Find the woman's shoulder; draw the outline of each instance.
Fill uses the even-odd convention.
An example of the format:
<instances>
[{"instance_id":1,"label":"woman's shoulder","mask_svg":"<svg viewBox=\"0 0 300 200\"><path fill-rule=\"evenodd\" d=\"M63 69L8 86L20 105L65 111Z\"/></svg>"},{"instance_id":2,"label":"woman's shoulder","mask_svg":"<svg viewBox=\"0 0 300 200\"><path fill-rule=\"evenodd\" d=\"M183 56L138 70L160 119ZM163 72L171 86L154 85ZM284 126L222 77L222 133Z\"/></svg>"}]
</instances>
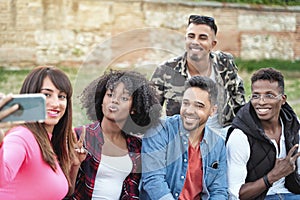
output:
<instances>
[{"instance_id":1,"label":"woman's shoulder","mask_svg":"<svg viewBox=\"0 0 300 200\"><path fill-rule=\"evenodd\" d=\"M12 128L7 132L5 137L9 138L9 140L22 141L25 143L30 143L36 141L36 140L31 130L24 126L17 126Z\"/></svg>"},{"instance_id":2,"label":"woman's shoulder","mask_svg":"<svg viewBox=\"0 0 300 200\"><path fill-rule=\"evenodd\" d=\"M16 135L20 135L25 137L27 134L32 135L31 129L30 131L27 127L23 126L16 126L12 128L7 132L7 135L16 134Z\"/></svg>"}]
</instances>

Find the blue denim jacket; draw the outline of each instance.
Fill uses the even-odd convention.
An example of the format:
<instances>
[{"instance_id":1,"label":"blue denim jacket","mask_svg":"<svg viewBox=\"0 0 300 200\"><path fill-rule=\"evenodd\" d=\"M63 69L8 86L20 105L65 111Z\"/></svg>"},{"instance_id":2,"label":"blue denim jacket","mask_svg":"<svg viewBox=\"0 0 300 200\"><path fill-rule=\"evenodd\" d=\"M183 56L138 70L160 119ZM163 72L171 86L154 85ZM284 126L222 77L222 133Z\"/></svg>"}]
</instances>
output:
<instances>
[{"instance_id":1,"label":"blue denim jacket","mask_svg":"<svg viewBox=\"0 0 300 200\"><path fill-rule=\"evenodd\" d=\"M184 129L180 115L175 115L162 120L160 125L149 130L145 135L142 141L142 178L140 184L140 199L144 200L151 199L157 200L160 199L178 199L184 185L188 164L188 140L189 132ZM209 199L214 199L219 200L228 199L227 190L227 174L226 153L224 141L221 137L212 131L209 127L205 127L205 131L203 139L200 146L203 162L203 190L201 196L202 200Z\"/></svg>"}]
</instances>

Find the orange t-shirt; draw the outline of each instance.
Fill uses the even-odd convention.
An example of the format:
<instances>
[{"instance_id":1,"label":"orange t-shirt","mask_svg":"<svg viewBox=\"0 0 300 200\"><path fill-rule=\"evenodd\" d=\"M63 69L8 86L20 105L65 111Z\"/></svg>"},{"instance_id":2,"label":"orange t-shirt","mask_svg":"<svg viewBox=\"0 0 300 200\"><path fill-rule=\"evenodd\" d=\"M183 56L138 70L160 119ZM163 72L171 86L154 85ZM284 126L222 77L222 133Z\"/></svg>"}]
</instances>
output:
<instances>
[{"instance_id":1,"label":"orange t-shirt","mask_svg":"<svg viewBox=\"0 0 300 200\"><path fill-rule=\"evenodd\" d=\"M179 197L179 200L200 200L200 195L202 191L202 179L203 175L202 158L200 149L200 145L197 145L194 149L190 143L189 142L188 153L188 159L189 157L188 164L188 168L187 170L185 182L181 193Z\"/></svg>"}]
</instances>

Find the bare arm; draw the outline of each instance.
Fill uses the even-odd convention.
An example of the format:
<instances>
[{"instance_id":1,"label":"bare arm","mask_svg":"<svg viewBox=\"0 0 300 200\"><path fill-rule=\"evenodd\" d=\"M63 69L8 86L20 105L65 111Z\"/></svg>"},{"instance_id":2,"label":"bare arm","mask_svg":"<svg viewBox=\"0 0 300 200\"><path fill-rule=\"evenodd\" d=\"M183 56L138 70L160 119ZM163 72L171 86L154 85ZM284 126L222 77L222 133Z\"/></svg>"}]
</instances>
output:
<instances>
[{"instance_id":1,"label":"bare arm","mask_svg":"<svg viewBox=\"0 0 300 200\"><path fill-rule=\"evenodd\" d=\"M76 180L79 169L81 164L85 159L87 154L87 150L83 147L85 134L81 134L79 139L76 145L75 150L75 156L76 156L73 161L73 163L70 170L70 183L69 190L67 196L69 196L73 194L75 190ZM82 128L85 129L85 128L86 127Z\"/></svg>"},{"instance_id":2,"label":"bare arm","mask_svg":"<svg viewBox=\"0 0 300 200\"><path fill-rule=\"evenodd\" d=\"M239 197L241 200L246 199L253 199L259 195L267 189L267 187L264 182L263 178L260 178L254 182L250 182L242 185L239 192Z\"/></svg>"},{"instance_id":3,"label":"bare arm","mask_svg":"<svg viewBox=\"0 0 300 200\"><path fill-rule=\"evenodd\" d=\"M71 166L70 173L70 183L69 190L67 196L69 196L73 194L75 190L76 180L77 176L80 166L80 164L74 164Z\"/></svg>"}]
</instances>

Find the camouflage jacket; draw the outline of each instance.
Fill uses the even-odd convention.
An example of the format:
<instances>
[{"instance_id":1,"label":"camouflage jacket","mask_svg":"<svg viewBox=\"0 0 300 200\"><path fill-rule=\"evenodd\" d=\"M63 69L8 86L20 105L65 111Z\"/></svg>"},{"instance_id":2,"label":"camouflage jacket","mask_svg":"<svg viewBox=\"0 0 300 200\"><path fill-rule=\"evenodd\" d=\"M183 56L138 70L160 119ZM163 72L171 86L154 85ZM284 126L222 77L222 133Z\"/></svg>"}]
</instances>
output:
<instances>
[{"instance_id":1,"label":"camouflage jacket","mask_svg":"<svg viewBox=\"0 0 300 200\"><path fill-rule=\"evenodd\" d=\"M231 54L218 51L210 53L213 65L213 69L215 74L215 80L218 90L218 120L221 126L225 126L230 125L236 113L241 106L245 104L245 94L243 80L239 76L237 72L238 70L234 62L234 58ZM183 56L177 57L165 62L156 68L150 80L155 84L159 97L159 99L162 106L166 102L166 113L168 116L180 113L180 105L183 95L185 81L188 77L187 73L186 52Z\"/></svg>"}]
</instances>

